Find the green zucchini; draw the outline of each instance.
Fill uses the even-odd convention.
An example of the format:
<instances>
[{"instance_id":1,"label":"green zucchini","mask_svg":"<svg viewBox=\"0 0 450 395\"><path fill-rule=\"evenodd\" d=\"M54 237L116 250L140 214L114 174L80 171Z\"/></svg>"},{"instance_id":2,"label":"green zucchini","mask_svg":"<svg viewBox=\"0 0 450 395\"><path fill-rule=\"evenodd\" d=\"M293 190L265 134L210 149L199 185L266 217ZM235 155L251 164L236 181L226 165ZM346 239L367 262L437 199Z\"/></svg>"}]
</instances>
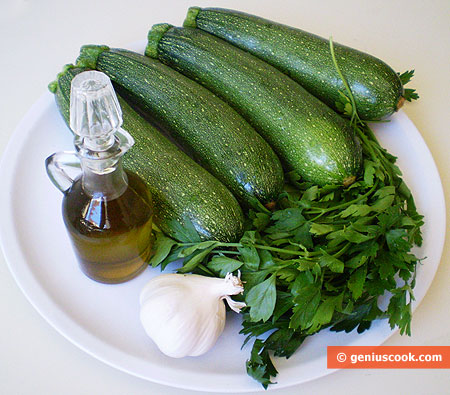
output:
<instances>
[{"instance_id":1,"label":"green zucchini","mask_svg":"<svg viewBox=\"0 0 450 395\"><path fill-rule=\"evenodd\" d=\"M120 92L143 112L157 122L182 146L187 148L196 160L212 174L226 185L239 200L249 206L272 203L281 192L284 184L284 175L280 161L269 145L264 140L236 111L212 93L200 85L158 61L130 51L97 46L84 46L81 51L78 63L87 65L105 73L121 88Z\"/></svg>"},{"instance_id":2,"label":"green zucchini","mask_svg":"<svg viewBox=\"0 0 450 395\"><path fill-rule=\"evenodd\" d=\"M157 56L163 62L202 84L226 101L246 118L265 139L278 155L287 168L297 171L305 180L321 185L330 184L351 184L360 171L362 159L361 148L349 123L287 76L268 64L248 53L220 39L198 29L188 28L177 28L166 24L154 25L150 32L146 52L147 56Z\"/></svg>"},{"instance_id":3,"label":"green zucchini","mask_svg":"<svg viewBox=\"0 0 450 395\"><path fill-rule=\"evenodd\" d=\"M155 213L154 222L162 231L171 237L183 242L196 242L201 240L236 241L243 233L243 213L237 201L225 186L181 151L139 115L118 95L123 114L123 127L135 138L135 144L123 157L124 166L139 175L147 184L154 200ZM57 80L49 85L50 90L55 93L57 105L67 124L69 120L70 90L71 81L75 75L87 69L76 68L69 65L58 76Z\"/></svg>"},{"instance_id":4,"label":"green zucchini","mask_svg":"<svg viewBox=\"0 0 450 395\"><path fill-rule=\"evenodd\" d=\"M183 26L199 28L225 40L240 48L249 52L279 69L304 86L308 91L333 108L341 111L346 101L341 95L346 93L344 84L337 71L331 55L329 41L311 33L240 12L226 9L191 7ZM334 47L337 63L349 85L355 100L357 112L362 120L377 120L390 115L399 109L404 103L402 84L397 73L380 59L346 46L335 43Z\"/></svg>"}]
</instances>

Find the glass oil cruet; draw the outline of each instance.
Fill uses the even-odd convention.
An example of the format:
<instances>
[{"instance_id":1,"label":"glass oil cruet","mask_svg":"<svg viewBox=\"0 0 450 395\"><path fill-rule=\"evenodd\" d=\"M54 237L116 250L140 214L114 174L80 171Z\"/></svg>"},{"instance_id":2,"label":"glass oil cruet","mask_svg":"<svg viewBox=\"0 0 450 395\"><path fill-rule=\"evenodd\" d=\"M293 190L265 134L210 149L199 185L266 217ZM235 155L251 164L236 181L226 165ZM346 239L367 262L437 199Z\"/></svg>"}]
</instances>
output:
<instances>
[{"instance_id":1,"label":"glass oil cruet","mask_svg":"<svg viewBox=\"0 0 450 395\"><path fill-rule=\"evenodd\" d=\"M64 193L62 208L64 221L82 270L88 277L103 283L118 283L126 281L134 277L144 270L150 257L152 248L152 222L153 210L151 196L145 184L139 176L123 168L121 158L134 143L132 136L122 129L122 112L110 80L105 74L95 71L87 71L79 74L72 80L70 102L70 127L75 135L74 144L77 151L55 153L46 160L47 173L56 187ZM80 173L72 178L74 170Z\"/></svg>"}]
</instances>

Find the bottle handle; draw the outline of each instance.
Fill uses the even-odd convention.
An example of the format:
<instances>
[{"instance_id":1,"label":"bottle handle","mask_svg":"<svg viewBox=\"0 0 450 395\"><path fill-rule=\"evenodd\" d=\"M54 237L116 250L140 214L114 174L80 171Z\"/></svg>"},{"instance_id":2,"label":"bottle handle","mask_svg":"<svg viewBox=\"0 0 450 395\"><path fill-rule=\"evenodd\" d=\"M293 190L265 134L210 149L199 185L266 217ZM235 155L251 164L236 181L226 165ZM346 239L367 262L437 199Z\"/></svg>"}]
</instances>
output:
<instances>
[{"instance_id":1,"label":"bottle handle","mask_svg":"<svg viewBox=\"0 0 450 395\"><path fill-rule=\"evenodd\" d=\"M71 175L76 169L80 175L81 171L81 163L75 151L63 151L52 154L45 161L45 165L48 176L52 182L61 192L65 193L72 185L76 177L71 177Z\"/></svg>"}]
</instances>

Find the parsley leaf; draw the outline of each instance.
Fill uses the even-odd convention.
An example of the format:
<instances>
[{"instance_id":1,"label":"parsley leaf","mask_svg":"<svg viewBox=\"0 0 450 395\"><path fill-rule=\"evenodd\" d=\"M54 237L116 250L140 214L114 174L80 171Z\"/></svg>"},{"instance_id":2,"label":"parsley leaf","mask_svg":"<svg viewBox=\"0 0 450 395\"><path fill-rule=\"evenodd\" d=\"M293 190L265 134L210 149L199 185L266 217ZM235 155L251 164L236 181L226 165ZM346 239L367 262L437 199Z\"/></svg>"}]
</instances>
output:
<instances>
[{"instance_id":1,"label":"parsley leaf","mask_svg":"<svg viewBox=\"0 0 450 395\"><path fill-rule=\"evenodd\" d=\"M393 295L390 300L387 312L388 312L389 316L389 322L392 329L397 325L399 326L401 335L405 333L410 336L411 334L411 303L407 300L410 295L409 291L409 287L404 287L393 291Z\"/></svg>"},{"instance_id":2,"label":"parsley leaf","mask_svg":"<svg viewBox=\"0 0 450 395\"><path fill-rule=\"evenodd\" d=\"M367 271L367 267L368 266L364 265L354 271L347 282L348 289L351 291L353 299L356 300L362 295L364 287L364 284L366 280Z\"/></svg>"},{"instance_id":3,"label":"parsley leaf","mask_svg":"<svg viewBox=\"0 0 450 395\"><path fill-rule=\"evenodd\" d=\"M416 70L408 70L402 73L403 74L396 73L399 74L399 77L402 84L405 85L411 80L414 75L414 71Z\"/></svg>"},{"instance_id":4,"label":"parsley leaf","mask_svg":"<svg viewBox=\"0 0 450 395\"><path fill-rule=\"evenodd\" d=\"M312 333L315 333L320 326L329 324L332 320L333 314L336 309L341 309L343 297L343 294L335 296L329 296L321 303L316 312L312 320Z\"/></svg>"},{"instance_id":5,"label":"parsley leaf","mask_svg":"<svg viewBox=\"0 0 450 395\"><path fill-rule=\"evenodd\" d=\"M419 99L419 95L417 94L415 89L406 88L404 91L403 96L407 101L412 102L410 101L415 100ZM404 73L400 74L398 72L402 85L405 85L410 82L414 74L414 70L409 70L411 71L405 71Z\"/></svg>"},{"instance_id":6,"label":"parsley leaf","mask_svg":"<svg viewBox=\"0 0 450 395\"><path fill-rule=\"evenodd\" d=\"M256 380L262 384L266 390L269 384L273 384L270 379L278 373L271 360L268 352L265 348L262 340L257 339L254 343L251 353L250 359L246 363L247 373Z\"/></svg>"},{"instance_id":7,"label":"parsley leaf","mask_svg":"<svg viewBox=\"0 0 450 395\"><path fill-rule=\"evenodd\" d=\"M183 262L183 267L179 269L178 270L179 273L186 273L191 272L208 256L218 243L214 242L215 243L206 248L190 255ZM183 254L183 252L180 253Z\"/></svg>"},{"instance_id":8,"label":"parsley leaf","mask_svg":"<svg viewBox=\"0 0 450 395\"><path fill-rule=\"evenodd\" d=\"M414 100L418 100L420 96L418 94L416 91L416 89L406 88L404 90L403 97L409 102L413 101Z\"/></svg>"},{"instance_id":9,"label":"parsley leaf","mask_svg":"<svg viewBox=\"0 0 450 395\"><path fill-rule=\"evenodd\" d=\"M254 286L248 293L245 299L248 307L250 307L250 319L255 322L262 320L264 322L270 318L274 310L276 301L276 279L273 275L259 284Z\"/></svg>"},{"instance_id":10,"label":"parsley leaf","mask_svg":"<svg viewBox=\"0 0 450 395\"><path fill-rule=\"evenodd\" d=\"M337 273L343 273L344 269L344 262L333 256L325 252L327 251L322 251L323 255L320 256L319 260L319 264L323 267L325 266L329 268L332 272Z\"/></svg>"},{"instance_id":11,"label":"parsley leaf","mask_svg":"<svg viewBox=\"0 0 450 395\"><path fill-rule=\"evenodd\" d=\"M353 331L356 327L359 334L368 329L369 329L371 322L370 320L365 320L371 310L372 307L370 303L364 303L354 307L352 312L340 320L339 320L331 327L331 331L339 332L344 331L347 333Z\"/></svg>"},{"instance_id":12,"label":"parsley leaf","mask_svg":"<svg viewBox=\"0 0 450 395\"><path fill-rule=\"evenodd\" d=\"M149 264L155 267L162 263L169 254L173 246L177 245L177 242L166 236L161 232L157 232L156 239L155 243L153 247L153 251L155 252L150 261Z\"/></svg>"},{"instance_id":13,"label":"parsley leaf","mask_svg":"<svg viewBox=\"0 0 450 395\"><path fill-rule=\"evenodd\" d=\"M243 262L235 259L230 258L223 256L214 256L207 265L207 267L216 272L222 277L225 277L227 273L231 273L239 269L243 264Z\"/></svg>"},{"instance_id":14,"label":"parsley leaf","mask_svg":"<svg viewBox=\"0 0 450 395\"><path fill-rule=\"evenodd\" d=\"M314 285L308 285L298 291L297 295L294 297L294 301L295 305L293 309L293 314L290 320L289 327L292 329L298 329L296 328L306 329L311 326L311 322L316 312L320 302L321 294L320 288Z\"/></svg>"},{"instance_id":15,"label":"parsley leaf","mask_svg":"<svg viewBox=\"0 0 450 395\"><path fill-rule=\"evenodd\" d=\"M273 351L274 356L284 357L289 358L298 348L303 342L307 336L307 335L300 332L296 332L288 328L280 328L272 333L264 342L265 348L268 350Z\"/></svg>"}]
</instances>

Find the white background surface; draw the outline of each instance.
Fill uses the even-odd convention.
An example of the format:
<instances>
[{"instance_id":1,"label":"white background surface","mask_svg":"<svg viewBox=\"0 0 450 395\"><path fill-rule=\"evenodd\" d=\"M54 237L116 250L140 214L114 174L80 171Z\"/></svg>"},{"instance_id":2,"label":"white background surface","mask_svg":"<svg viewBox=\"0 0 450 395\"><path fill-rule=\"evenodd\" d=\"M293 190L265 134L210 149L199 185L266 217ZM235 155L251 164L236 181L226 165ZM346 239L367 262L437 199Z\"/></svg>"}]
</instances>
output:
<instances>
[{"instance_id":1,"label":"white background surface","mask_svg":"<svg viewBox=\"0 0 450 395\"><path fill-rule=\"evenodd\" d=\"M348 1L263 1L152 1L48 1L2 0L0 4L0 131L0 149L2 153L16 125L65 63L74 61L82 44L105 44L116 47L144 38L153 23L166 22L181 25L189 5L219 6L243 10L304 29L326 37L333 35L334 40L371 53L383 59L399 72L415 67L416 75L411 86L416 87L422 99L405 107L405 111L421 132L436 161L450 208L450 160L448 150L450 146L450 119L448 107L450 100L450 6L448 0L437 1ZM160 386L128 375L107 366L86 354L67 341L45 322L27 301L13 280L1 255L0 262L0 394L193 394L193 392ZM446 393L450 384L449 370L345 370L299 386L273 392L278 394L309 393L411 393L415 394ZM449 283L450 233L447 240L440 267L429 292L413 316L412 338L395 335L384 344L389 345L450 345Z\"/></svg>"}]
</instances>

